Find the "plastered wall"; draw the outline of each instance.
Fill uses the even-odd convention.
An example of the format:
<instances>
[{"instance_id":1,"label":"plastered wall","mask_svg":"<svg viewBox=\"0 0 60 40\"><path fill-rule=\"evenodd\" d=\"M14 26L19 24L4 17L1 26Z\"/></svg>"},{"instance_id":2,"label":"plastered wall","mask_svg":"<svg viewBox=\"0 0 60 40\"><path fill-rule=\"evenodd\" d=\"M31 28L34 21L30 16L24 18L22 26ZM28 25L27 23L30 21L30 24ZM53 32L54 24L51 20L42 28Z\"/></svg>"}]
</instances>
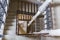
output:
<instances>
[{"instance_id":1,"label":"plastered wall","mask_svg":"<svg viewBox=\"0 0 60 40\"><path fill-rule=\"evenodd\" d=\"M52 16L53 16L54 19L53 20L54 22L53 29L60 29L60 4L59 5L54 7L53 11L54 11ZM41 37L41 40L60 40L60 37ZM60 3L60 1L60 0L53 0L53 2L58 3Z\"/></svg>"}]
</instances>

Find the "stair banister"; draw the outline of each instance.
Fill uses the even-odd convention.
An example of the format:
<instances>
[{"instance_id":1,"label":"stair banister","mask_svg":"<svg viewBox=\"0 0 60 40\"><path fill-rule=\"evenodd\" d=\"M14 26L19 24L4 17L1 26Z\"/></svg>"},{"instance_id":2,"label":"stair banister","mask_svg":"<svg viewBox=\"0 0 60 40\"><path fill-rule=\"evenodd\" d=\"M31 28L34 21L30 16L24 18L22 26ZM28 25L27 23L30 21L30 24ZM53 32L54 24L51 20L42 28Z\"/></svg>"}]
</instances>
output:
<instances>
[{"instance_id":1,"label":"stair banister","mask_svg":"<svg viewBox=\"0 0 60 40\"><path fill-rule=\"evenodd\" d=\"M37 13L32 17L31 21L29 21L28 26L29 27L34 20L42 13L44 12L46 8L52 1L53 0L46 0L39 8Z\"/></svg>"}]
</instances>

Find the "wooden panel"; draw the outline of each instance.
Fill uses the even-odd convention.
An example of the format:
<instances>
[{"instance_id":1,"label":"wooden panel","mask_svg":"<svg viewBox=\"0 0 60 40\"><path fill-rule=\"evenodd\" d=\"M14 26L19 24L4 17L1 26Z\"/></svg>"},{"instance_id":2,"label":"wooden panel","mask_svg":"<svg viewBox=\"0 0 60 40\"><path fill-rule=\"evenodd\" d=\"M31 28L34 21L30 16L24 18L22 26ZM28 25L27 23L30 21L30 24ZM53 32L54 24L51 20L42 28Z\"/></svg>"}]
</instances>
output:
<instances>
[{"instance_id":1,"label":"wooden panel","mask_svg":"<svg viewBox=\"0 0 60 40\"><path fill-rule=\"evenodd\" d=\"M17 20L22 20L27 21L31 20L32 16L31 15L19 14L18 14L17 18L19 19Z\"/></svg>"},{"instance_id":2,"label":"wooden panel","mask_svg":"<svg viewBox=\"0 0 60 40\"><path fill-rule=\"evenodd\" d=\"M27 34L27 26L25 26L23 25L27 22L26 21L23 23L18 23L18 31L19 29L18 33L21 34ZM27 25L27 24L26 23L26 25Z\"/></svg>"},{"instance_id":3,"label":"wooden panel","mask_svg":"<svg viewBox=\"0 0 60 40\"><path fill-rule=\"evenodd\" d=\"M18 24L17 27L17 34L21 34L19 35L23 34L21 35L28 34L33 34L34 31L35 33L35 26L34 21L31 26L28 27L27 25L28 21L22 21L20 20L16 23Z\"/></svg>"}]
</instances>

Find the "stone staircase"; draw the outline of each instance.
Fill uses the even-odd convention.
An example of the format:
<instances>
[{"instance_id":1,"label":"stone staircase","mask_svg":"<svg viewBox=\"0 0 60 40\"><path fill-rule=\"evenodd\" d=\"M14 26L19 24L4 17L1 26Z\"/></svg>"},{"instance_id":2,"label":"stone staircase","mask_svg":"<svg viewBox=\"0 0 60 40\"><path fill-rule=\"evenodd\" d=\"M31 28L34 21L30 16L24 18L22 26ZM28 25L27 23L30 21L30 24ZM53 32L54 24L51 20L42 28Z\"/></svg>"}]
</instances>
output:
<instances>
[{"instance_id":1,"label":"stone staircase","mask_svg":"<svg viewBox=\"0 0 60 40\"><path fill-rule=\"evenodd\" d=\"M15 18L15 13L8 13L8 15L6 19L6 23L4 31L4 35L5 35L3 39L6 40L15 40L16 31L15 33L16 29L16 18L15 20L16 16Z\"/></svg>"},{"instance_id":2,"label":"stone staircase","mask_svg":"<svg viewBox=\"0 0 60 40\"><path fill-rule=\"evenodd\" d=\"M40 40L40 38L38 37L35 38L30 36L27 37L27 35L17 35L16 32L16 16L17 4L16 0L10 0L9 9L7 15L8 13L7 19L6 17L6 22L4 30L4 35L3 40Z\"/></svg>"},{"instance_id":3,"label":"stone staircase","mask_svg":"<svg viewBox=\"0 0 60 40\"><path fill-rule=\"evenodd\" d=\"M4 31L4 35L3 40L40 40L40 38L38 37L35 38L30 36L26 37L28 35L17 35L16 32L16 12L8 12L8 15L6 19L6 23Z\"/></svg>"}]
</instances>

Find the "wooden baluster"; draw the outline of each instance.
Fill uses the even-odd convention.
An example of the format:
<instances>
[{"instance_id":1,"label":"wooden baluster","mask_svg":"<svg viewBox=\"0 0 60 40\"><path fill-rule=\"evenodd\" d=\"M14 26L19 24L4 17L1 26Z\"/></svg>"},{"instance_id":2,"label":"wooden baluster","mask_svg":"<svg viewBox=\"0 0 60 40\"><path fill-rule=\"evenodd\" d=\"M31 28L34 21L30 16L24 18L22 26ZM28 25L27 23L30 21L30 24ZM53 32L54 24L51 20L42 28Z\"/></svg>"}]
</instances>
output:
<instances>
[{"instance_id":1,"label":"wooden baluster","mask_svg":"<svg viewBox=\"0 0 60 40\"><path fill-rule=\"evenodd\" d=\"M34 16L34 3L32 3L32 12Z\"/></svg>"},{"instance_id":2,"label":"wooden baluster","mask_svg":"<svg viewBox=\"0 0 60 40\"><path fill-rule=\"evenodd\" d=\"M38 10L38 4L36 4L36 13Z\"/></svg>"},{"instance_id":3,"label":"wooden baluster","mask_svg":"<svg viewBox=\"0 0 60 40\"><path fill-rule=\"evenodd\" d=\"M29 16L29 21L30 19L30 14Z\"/></svg>"},{"instance_id":4,"label":"wooden baluster","mask_svg":"<svg viewBox=\"0 0 60 40\"><path fill-rule=\"evenodd\" d=\"M31 4L31 14L32 12L32 2Z\"/></svg>"},{"instance_id":5,"label":"wooden baluster","mask_svg":"<svg viewBox=\"0 0 60 40\"><path fill-rule=\"evenodd\" d=\"M31 12L31 3L29 3L29 12Z\"/></svg>"},{"instance_id":6,"label":"wooden baluster","mask_svg":"<svg viewBox=\"0 0 60 40\"><path fill-rule=\"evenodd\" d=\"M24 21L24 16L25 6L25 4L24 6L25 2L23 2L23 19Z\"/></svg>"},{"instance_id":7,"label":"wooden baluster","mask_svg":"<svg viewBox=\"0 0 60 40\"><path fill-rule=\"evenodd\" d=\"M37 11L37 5L35 3L35 14Z\"/></svg>"},{"instance_id":8,"label":"wooden baluster","mask_svg":"<svg viewBox=\"0 0 60 40\"><path fill-rule=\"evenodd\" d=\"M27 9L26 6L26 1L25 4L25 13L27 12L26 9ZM27 16L25 14L25 21L27 18Z\"/></svg>"},{"instance_id":9,"label":"wooden baluster","mask_svg":"<svg viewBox=\"0 0 60 40\"><path fill-rule=\"evenodd\" d=\"M25 16L24 14L24 18L25 20Z\"/></svg>"},{"instance_id":10,"label":"wooden baluster","mask_svg":"<svg viewBox=\"0 0 60 40\"><path fill-rule=\"evenodd\" d=\"M23 1L21 5L22 15L22 21L23 19Z\"/></svg>"},{"instance_id":11,"label":"wooden baluster","mask_svg":"<svg viewBox=\"0 0 60 40\"><path fill-rule=\"evenodd\" d=\"M23 2L22 6L23 4L23 13L25 10L25 2Z\"/></svg>"},{"instance_id":12,"label":"wooden baluster","mask_svg":"<svg viewBox=\"0 0 60 40\"><path fill-rule=\"evenodd\" d=\"M25 17L26 7L26 3L24 1L24 19L25 21Z\"/></svg>"},{"instance_id":13,"label":"wooden baluster","mask_svg":"<svg viewBox=\"0 0 60 40\"><path fill-rule=\"evenodd\" d=\"M28 15L29 13L29 2L28 4ZM29 14L27 18L28 18L29 21Z\"/></svg>"},{"instance_id":14,"label":"wooden baluster","mask_svg":"<svg viewBox=\"0 0 60 40\"><path fill-rule=\"evenodd\" d=\"M28 15L26 15L27 17L27 21L28 19Z\"/></svg>"},{"instance_id":15,"label":"wooden baluster","mask_svg":"<svg viewBox=\"0 0 60 40\"><path fill-rule=\"evenodd\" d=\"M26 21L27 19L27 14L26 16Z\"/></svg>"},{"instance_id":16,"label":"wooden baluster","mask_svg":"<svg viewBox=\"0 0 60 40\"><path fill-rule=\"evenodd\" d=\"M35 3L34 5L34 14L35 12Z\"/></svg>"},{"instance_id":17,"label":"wooden baluster","mask_svg":"<svg viewBox=\"0 0 60 40\"><path fill-rule=\"evenodd\" d=\"M30 18L31 21L31 15L29 16Z\"/></svg>"},{"instance_id":18,"label":"wooden baluster","mask_svg":"<svg viewBox=\"0 0 60 40\"><path fill-rule=\"evenodd\" d=\"M29 4L28 2L27 5L27 9L28 11L27 11L29 15ZM29 20L29 16L28 14L27 16L27 20Z\"/></svg>"},{"instance_id":19,"label":"wooden baluster","mask_svg":"<svg viewBox=\"0 0 60 40\"><path fill-rule=\"evenodd\" d=\"M22 0L21 3L21 9L20 13L22 13ZM21 16L21 21L22 19L22 14Z\"/></svg>"},{"instance_id":20,"label":"wooden baluster","mask_svg":"<svg viewBox=\"0 0 60 40\"><path fill-rule=\"evenodd\" d=\"M28 2L26 2L26 12L28 12Z\"/></svg>"},{"instance_id":21,"label":"wooden baluster","mask_svg":"<svg viewBox=\"0 0 60 40\"><path fill-rule=\"evenodd\" d=\"M29 12L29 2L28 4L28 14Z\"/></svg>"}]
</instances>

